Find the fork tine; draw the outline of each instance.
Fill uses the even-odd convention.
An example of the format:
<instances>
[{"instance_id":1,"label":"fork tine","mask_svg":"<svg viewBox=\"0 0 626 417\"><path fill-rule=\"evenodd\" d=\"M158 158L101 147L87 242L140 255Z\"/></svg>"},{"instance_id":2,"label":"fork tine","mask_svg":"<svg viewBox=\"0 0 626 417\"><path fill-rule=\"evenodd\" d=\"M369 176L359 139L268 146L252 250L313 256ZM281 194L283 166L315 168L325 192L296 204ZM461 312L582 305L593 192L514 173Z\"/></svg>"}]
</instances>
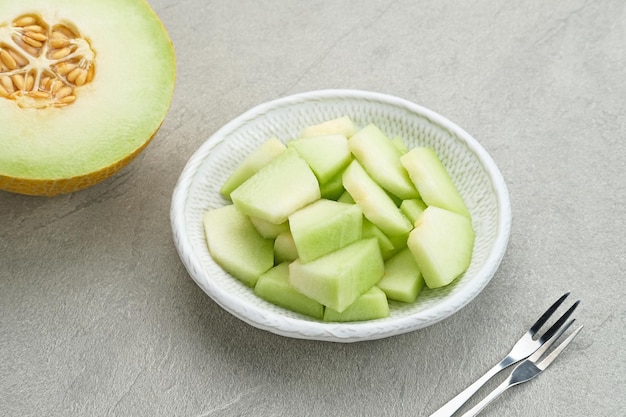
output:
<instances>
[{"instance_id":1,"label":"fork tine","mask_svg":"<svg viewBox=\"0 0 626 417\"><path fill-rule=\"evenodd\" d=\"M567 292L558 299L537 321L529 330L529 331L533 337L535 334L541 327L557 309L569 295L571 292Z\"/></svg>"},{"instance_id":2,"label":"fork tine","mask_svg":"<svg viewBox=\"0 0 626 417\"><path fill-rule=\"evenodd\" d=\"M558 321L553 324L539 339L542 344L546 340L550 339L559 329L566 321L576 308L580 302L580 300L577 300L558 320Z\"/></svg>"},{"instance_id":3,"label":"fork tine","mask_svg":"<svg viewBox=\"0 0 626 417\"><path fill-rule=\"evenodd\" d=\"M575 321L575 319L572 319L566 323L558 329L558 331L542 344L539 349L538 349L527 359L535 363L541 358L544 354L562 335Z\"/></svg>"},{"instance_id":4,"label":"fork tine","mask_svg":"<svg viewBox=\"0 0 626 417\"><path fill-rule=\"evenodd\" d=\"M541 362L536 364L537 367L542 370L545 370L567 346L574 338L580 331L584 327L581 325L566 339L558 346L545 358Z\"/></svg>"}]
</instances>

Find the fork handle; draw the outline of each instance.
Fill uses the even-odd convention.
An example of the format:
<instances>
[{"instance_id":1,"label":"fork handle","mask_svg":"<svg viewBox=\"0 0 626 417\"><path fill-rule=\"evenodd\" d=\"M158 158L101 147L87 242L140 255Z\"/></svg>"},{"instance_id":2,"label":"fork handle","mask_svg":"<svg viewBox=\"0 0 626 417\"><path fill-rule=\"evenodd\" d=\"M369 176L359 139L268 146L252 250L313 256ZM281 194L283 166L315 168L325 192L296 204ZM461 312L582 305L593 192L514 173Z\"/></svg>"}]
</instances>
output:
<instances>
[{"instance_id":1,"label":"fork handle","mask_svg":"<svg viewBox=\"0 0 626 417\"><path fill-rule=\"evenodd\" d=\"M497 364L488 371L481 377L449 401L429 417L450 417L459 409L483 386L495 375L502 370L510 365L509 361L504 360Z\"/></svg>"},{"instance_id":2,"label":"fork handle","mask_svg":"<svg viewBox=\"0 0 626 417\"><path fill-rule=\"evenodd\" d=\"M510 387L512 386L510 377L497 387L491 392L482 400L472 408L460 417L474 417L478 415L484 408Z\"/></svg>"}]
</instances>

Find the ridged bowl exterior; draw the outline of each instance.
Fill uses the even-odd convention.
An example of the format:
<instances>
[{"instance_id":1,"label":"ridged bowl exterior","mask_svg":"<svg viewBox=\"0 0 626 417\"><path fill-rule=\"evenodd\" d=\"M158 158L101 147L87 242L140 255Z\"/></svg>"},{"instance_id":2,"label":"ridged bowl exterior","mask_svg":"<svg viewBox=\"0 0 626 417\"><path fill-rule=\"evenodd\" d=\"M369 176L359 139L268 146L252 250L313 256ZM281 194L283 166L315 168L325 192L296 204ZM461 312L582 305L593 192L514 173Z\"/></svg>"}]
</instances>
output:
<instances>
[{"instance_id":1,"label":"ridged bowl exterior","mask_svg":"<svg viewBox=\"0 0 626 417\"><path fill-rule=\"evenodd\" d=\"M507 187L499 169L484 148L465 131L439 114L406 100L384 94L353 90L322 90L298 94L259 105L226 124L207 140L191 157L181 174L173 194L171 209L171 220L174 241L181 259L190 275L200 288L225 310L253 326L287 337L338 342L352 342L378 339L409 332L434 324L457 312L477 296L490 281L504 256L510 233L511 213ZM272 135L284 141L297 137L303 127L339 117L347 114L359 127L373 122L391 138L401 135L408 147L430 146L437 152L456 184L471 214L476 236L471 264L465 274L446 287L439 289L425 289L414 304L390 303L390 317L378 320L354 323L324 323L275 306L255 296L253 291L225 272L212 259L207 248L202 222L206 210L229 204L219 193L220 186L245 156Z\"/></svg>"}]
</instances>

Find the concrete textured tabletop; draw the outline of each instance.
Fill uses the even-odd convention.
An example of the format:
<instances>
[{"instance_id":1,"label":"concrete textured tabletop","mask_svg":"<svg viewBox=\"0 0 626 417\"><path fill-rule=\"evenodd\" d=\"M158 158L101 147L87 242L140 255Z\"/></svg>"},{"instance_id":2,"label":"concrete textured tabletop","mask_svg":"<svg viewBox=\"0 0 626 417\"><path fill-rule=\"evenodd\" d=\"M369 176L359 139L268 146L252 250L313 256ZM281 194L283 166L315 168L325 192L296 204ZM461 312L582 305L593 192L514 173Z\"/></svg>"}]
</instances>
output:
<instances>
[{"instance_id":1,"label":"concrete textured tabletop","mask_svg":"<svg viewBox=\"0 0 626 417\"><path fill-rule=\"evenodd\" d=\"M136 161L108 180L86 190L52 198L0 193L0 416L427 416L495 364L552 301L568 290L581 302L575 316L585 328L545 374L508 392L485 410L484 416L626 416L626 206L626 6L622 0L497 2L489 1L256 1L148 0L169 31L177 52L177 85L170 112L153 141ZM290 94L328 88L351 88L400 96L446 116L472 134L494 158L507 182L512 206L512 229L507 252L492 281L469 305L446 320L419 331L375 341L346 344L291 339L253 328L220 308L190 278L177 255L171 233L169 214L172 191L188 158L218 128L255 105ZM503 373L488 385L472 403L505 378Z\"/></svg>"}]
</instances>

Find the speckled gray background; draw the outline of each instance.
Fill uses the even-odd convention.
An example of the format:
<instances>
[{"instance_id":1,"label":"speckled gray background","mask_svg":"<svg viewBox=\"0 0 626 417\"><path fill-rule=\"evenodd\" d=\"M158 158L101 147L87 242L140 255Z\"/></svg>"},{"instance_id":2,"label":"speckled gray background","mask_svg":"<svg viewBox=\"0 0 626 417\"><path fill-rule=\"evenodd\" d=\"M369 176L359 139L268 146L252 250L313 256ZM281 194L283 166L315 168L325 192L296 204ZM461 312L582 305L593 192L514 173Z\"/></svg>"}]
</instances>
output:
<instances>
[{"instance_id":1,"label":"speckled gray background","mask_svg":"<svg viewBox=\"0 0 626 417\"><path fill-rule=\"evenodd\" d=\"M259 1L149 0L171 34L178 55L178 80L170 113L152 143L136 161L114 177L90 189L51 199L0 193L0 416L427 416L499 360L546 306L567 290L582 301L575 317L586 327L566 352L538 379L510 391L485 411L484 416L620 416L626 414L625 280L626 192L626 5L622 0L493 2L489 1ZM217 128L257 104L294 93L327 88L350 88L376 91L403 97L445 115L477 138L498 163L509 187L514 221L508 251L492 282L470 305L447 320L421 331L372 342L339 344L289 339L250 327L219 308L190 280L175 251L169 221L171 192L187 159Z\"/></svg>"}]
</instances>

